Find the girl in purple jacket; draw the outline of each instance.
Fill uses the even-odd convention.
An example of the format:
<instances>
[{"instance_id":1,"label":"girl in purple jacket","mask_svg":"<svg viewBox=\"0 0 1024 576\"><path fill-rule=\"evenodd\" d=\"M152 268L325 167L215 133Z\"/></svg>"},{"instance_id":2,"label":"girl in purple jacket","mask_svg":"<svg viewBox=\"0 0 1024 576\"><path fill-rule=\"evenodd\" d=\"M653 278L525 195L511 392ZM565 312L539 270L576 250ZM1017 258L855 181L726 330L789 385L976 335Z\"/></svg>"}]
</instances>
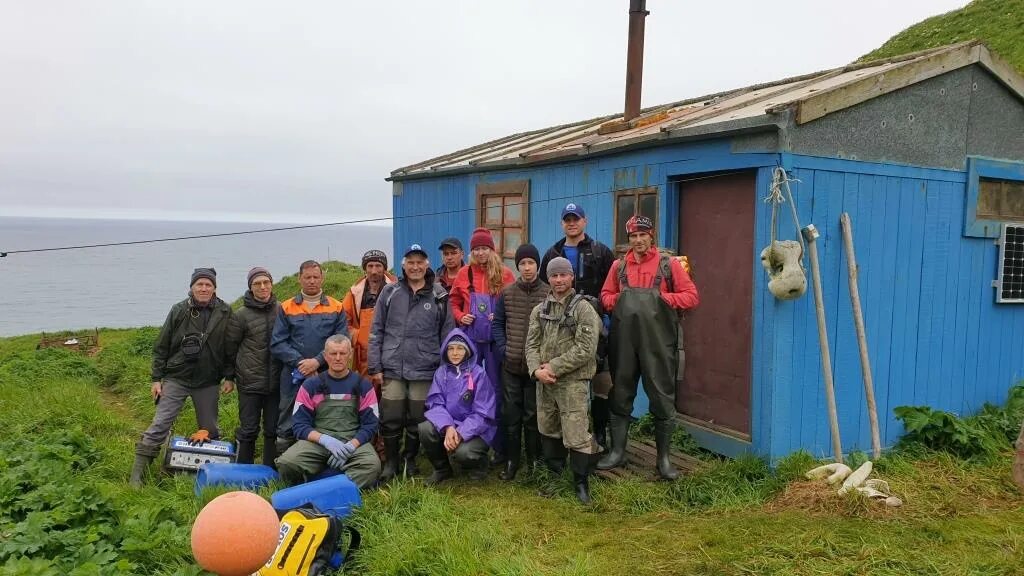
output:
<instances>
[{"instance_id":1,"label":"girl in purple jacket","mask_svg":"<svg viewBox=\"0 0 1024 576\"><path fill-rule=\"evenodd\" d=\"M449 456L455 460L471 479L482 480L487 476L488 466L487 456L489 447L494 443L497 431L495 390L484 369L474 360L477 353L474 343L458 328L449 333L441 347L442 362L436 371L425 402L425 421L419 425L420 440L434 469L433 474L424 481L424 485L433 485L453 477L453 471Z\"/></svg>"}]
</instances>

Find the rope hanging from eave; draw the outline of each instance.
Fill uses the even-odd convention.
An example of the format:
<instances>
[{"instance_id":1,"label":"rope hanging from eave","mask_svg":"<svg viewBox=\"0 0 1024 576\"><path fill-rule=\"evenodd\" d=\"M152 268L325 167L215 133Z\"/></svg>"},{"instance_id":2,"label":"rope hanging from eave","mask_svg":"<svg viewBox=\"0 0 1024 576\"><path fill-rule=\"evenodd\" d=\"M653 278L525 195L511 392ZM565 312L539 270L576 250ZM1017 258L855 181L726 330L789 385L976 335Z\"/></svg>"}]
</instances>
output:
<instances>
[{"instance_id":1,"label":"rope hanging from eave","mask_svg":"<svg viewBox=\"0 0 1024 576\"><path fill-rule=\"evenodd\" d=\"M807 288L806 273L802 260L805 248L795 204L789 182L799 182L799 180L789 178L784 169L778 165L774 170L770 192L763 200L772 204L770 244L761 251L762 264L769 276L768 290L777 298L783 300L790 300L798 298L804 294ZM788 199L798 241L789 240L777 241L778 216L779 206Z\"/></svg>"}]
</instances>

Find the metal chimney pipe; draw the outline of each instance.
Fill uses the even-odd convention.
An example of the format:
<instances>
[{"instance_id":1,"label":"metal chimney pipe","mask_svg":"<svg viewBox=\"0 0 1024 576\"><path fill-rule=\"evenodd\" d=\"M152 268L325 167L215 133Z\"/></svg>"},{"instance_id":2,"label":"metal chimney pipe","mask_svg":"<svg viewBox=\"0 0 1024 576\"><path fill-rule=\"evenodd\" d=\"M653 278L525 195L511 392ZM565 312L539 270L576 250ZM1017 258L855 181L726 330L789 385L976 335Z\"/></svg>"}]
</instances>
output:
<instances>
[{"instance_id":1,"label":"metal chimney pipe","mask_svg":"<svg viewBox=\"0 0 1024 576\"><path fill-rule=\"evenodd\" d=\"M645 19L649 13L646 9L646 0L630 0L628 36L624 121L628 122L639 116L641 107L644 38L645 32Z\"/></svg>"}]
</instances>

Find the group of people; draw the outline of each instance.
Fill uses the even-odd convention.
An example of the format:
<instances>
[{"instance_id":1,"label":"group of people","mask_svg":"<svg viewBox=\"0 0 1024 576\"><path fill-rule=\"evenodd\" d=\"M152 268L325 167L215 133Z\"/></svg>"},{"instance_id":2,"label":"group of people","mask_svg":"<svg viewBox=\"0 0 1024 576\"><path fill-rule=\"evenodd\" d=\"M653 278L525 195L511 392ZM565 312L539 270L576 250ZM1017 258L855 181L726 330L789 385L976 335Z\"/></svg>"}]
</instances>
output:
<instances>
[{"instance_id":1,"label":"group of people","mask_svg":"<svg viewBox=\"0 0 1024 576\"><path fill-rule=\"evenodd\" d=\"M456 466L471 478L484 478L492 466L501 467L500 479L513 480L522 466L541 466L561 475L568 462L578 500L590 503L589 478L594 468L608 469L624 465L628 428L641 376L654 418L658 474L669 480L678 476L668 457L674 424L679 312L699 304L698 292L683 264L656 249L654 223L645 216L634 216L625 224L630 246L621 258L585 232L587 221L583 207L570 202L561 213L562 238L542 255L531 243L516 248L514 261L519 277L503 263L488 228L473 230L468 264L460 239L447 238L438 246L443 264L432 270L427 251L416 243L404 250L397 278L388 272L387 255L372 249L361 258L364 274L339 301L323 293L323 269L315 260L301 263L299 273L300 293L278 304L270 271L259 267L250 270L243 307L236 311L216 296L216 271L198 267L192 274L188 297L172 307L154 345L152 383L157 414L138 442L130 483L139 486L187 398L192 397L199 427L218 439L218 394L238 391L240 424L235 433L238 462L253 463L260 429L263 433L262 463L275 467L284 481L297 484L329 473L344 472L361 488L420 473L416 459L422 447L434 471L423 481L430 486L452 478Z\"/></svg>"}]
</instances>

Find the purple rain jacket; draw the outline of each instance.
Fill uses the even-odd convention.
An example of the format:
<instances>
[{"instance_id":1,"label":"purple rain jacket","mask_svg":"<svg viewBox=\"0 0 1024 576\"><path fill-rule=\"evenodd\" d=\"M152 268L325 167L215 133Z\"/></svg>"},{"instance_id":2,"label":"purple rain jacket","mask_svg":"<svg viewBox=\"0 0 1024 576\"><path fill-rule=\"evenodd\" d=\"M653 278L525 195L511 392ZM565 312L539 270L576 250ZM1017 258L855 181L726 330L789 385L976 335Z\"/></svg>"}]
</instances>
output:
<instances>
[{"instance_id":1,"label":"purple rain jacket","mask_svg":"<svg viewBox=\"0 0 1024 576\"><path fill-rule=\"evenodd\" d=\"M425 417L443 434L445 427L454 426L464 442L479 437L492 446L497 433L496 410L496 392L485 371L475 360L477 353L475 344L460 328L451 331L444 340L441 347L442 362L436 371L425 402ZM457 335L467 343L469 352L460 365L456 366L449 361L447 355L447 345ZM473 390L469 392L469 385L472 380Z\"/></svg>"}]
</instances>

